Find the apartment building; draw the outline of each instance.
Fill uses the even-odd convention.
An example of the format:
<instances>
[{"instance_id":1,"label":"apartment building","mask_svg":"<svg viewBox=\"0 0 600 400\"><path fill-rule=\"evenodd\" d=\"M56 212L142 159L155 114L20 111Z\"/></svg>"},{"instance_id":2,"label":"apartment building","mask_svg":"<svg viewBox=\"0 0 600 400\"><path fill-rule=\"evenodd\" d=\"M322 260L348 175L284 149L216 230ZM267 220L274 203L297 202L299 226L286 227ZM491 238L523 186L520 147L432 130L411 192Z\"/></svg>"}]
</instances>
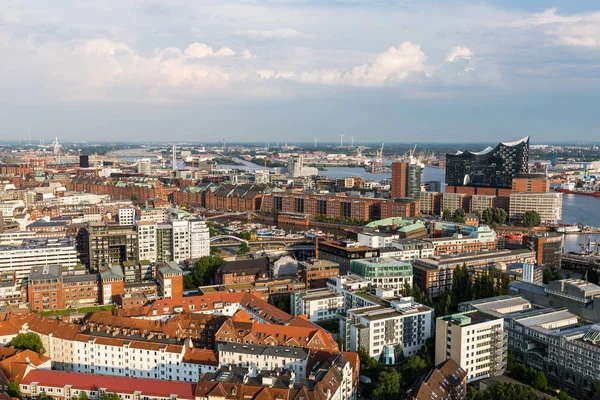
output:
<instances>
[{"instance_id":1,"label":"apartment building","mask_svg":"<svg viewBox=\"0 0 600 400\"><path fill-rule=\"evenodd\" d=\"M64 271L63 267L59 265L49 265L47 266L37 266L32 268L27 284L28 299L31 310L38 311L63 309L71 307L80 307L98 304L99 299L98 280L97 274L75 274L74 271Z\"/></svg>"},{"instance_id":2,"label":"apartment building","mask_svg":"<svg viewBox=\"0 0 600 400\"><path fill-rule=\"evenodd\" d=\"M493 208L495 203L494 203L496 196L494 195L475 194L471 196L470 208L469 212L475 212L477 211L481 213L485 210L489 208Z\"/></svg>"},{"instance_id":3,"label":"apartment building","mask_svg":"<svg viewBox=\"0 0 600 400\"><path fill-rule=\"evenodd\" d=\"M156 262L173 261L173 225L166 223L160 223L156 225Z\"/></svg>"},{"instance_id":4,"label":"apartment building","mask_svg":"<svg viewBox=\"0 0 600 400\"><path fill-rule=\"evenodd\" d=\"M419 193L420 213L426 215L438 215L441 213L442 199L443 194L438 192L426 191L422 191Z\"/></svg>"},{"instance_id":5,"label":"apartment building","mask_svg":"<svg viewBox=\"0 0 600 400\"><path fill-rule=\"evenodd\" d=\"M90 223L87 229L89 234L88 238L89 260L91 270L98 271L102 268L113 263L120 264L126 261L138 261L138 234L133 225L119 225L104 223Z\"/></svg>"},{"instance_id":6,"label":"apartment building","mask_svg":"<svg viewBox=\"0 0 600 400\"><path fill-rule=\"evenodd\" d=\"M361 348L365 349L370 356L388 365L397 364L402 358L416 353L433 334L433 320L434 312L432 308L416 303L410 296L397 301L391 302L391 306L378 305L348 310L346 315L340 316L340 338L348 342L342 343L343 347L355 352Z\"/></svg>"},{"instance_id":7,"label":"apartment building","mask_svg":"<svg viewBox=\"0 0 600 400\"><path fill-rule=\"evenodd\" d=\"M273 370L280 368L291 370L299 377L305 377L307 374L307 365L309 357L309 352L300 348L294 348L279 346L266 346L246 344L230 343L223 343L218 345L218 357L220 366L235 366L247 368L259 371L262 370Z\"/></svg>"},{"instance_id":8,"label":"apartment building","mask_svg":"<svg viewBox=\"0 0 600 400\"><path fill-rule=\"evenodd\" d=\"M341 313L345 310L344 305L344 294L335 293L325 287L319 289L315 289L300 291L295 291L290 294L292 316L306 315L310 322L315 322L336 319L339 313Z\"/></svg>"},{"instance_id":9,"label":"apartment building","mask_svg":"<svg viewBox=\"0 0 600 400\"><path fill-rule=\"evenodd\" d=\"M378 301L371 296L366 294L366 290L370 288L371 282L368 280L359 276L353 275L342 275L329 280L327 283L327 288L334 293L344 295L344 310L359 308L370 306L377 305Z\"/></svg>"},{"instance_id":10,"label":"apartment building","mask_svg":"<svg viewBox=\"0 0 600 400\"><path fill-rule=\"evenodd\" d=\"M447 191L442 194L441 209L443 213L444 210L448 210L453 214L457 209L461 208L466 211L470 209L471 195L463 193L452 193ZM447 187L446 190L450 190Z\"/></svg>"},{"instance_id":11,"label":"apartment building","mask_svg":"<svg viewBox=\"0 0 600 400\"><path fill-rule=\"evenodd\" d=\"M378 257L380 254L379 249L361 245L360 242L347 239L348 240L336 241L319 241L319 249L318 258L322 260L326 260L338 263L341 274L347 274L350 263L353 259L361 259L374 257Z\"/></svg>"},{"instance_id":12,"label":"apartment building","mask_svg":"<svg viewBox=\"0 0 600 400\"><path fill-rule=\"evenodd\" d=\"M492 316L476 310L436 318L435 349L435 365L450 359L455 360L467 373L467 381L471 382L493 376L502 375L505 370L508 344L507 335L504 329L504 319Z\"/></svg>"},{"instance_id":13,"label":"apartment building","mask_svg":"<svg viewBox=\"0 0 600 400\"><path fill-rule=\"evenodd\" d=\"M173 252L172 261L179 262L189 259L196 259L201 257L210 255L209 230L204 221L195 219L188 220L174 220L171 222L172 226L173 244Z\"/></svg>"},{"instance_id":14,"label":"apartment building","mask_svg":"<svg viewBox=\"0 0 600 400\"><path fill-rule=\"evenodd\" d=\"M132 207L126 207L124 208L120 208L118 212L118 217L119 225L126 226L134 225L134 224L136 217L136 209Z\"/></svg>"},{"instance_id":15,"label":"apartment building","mask_svg":"<svg viewBox=\"0 0 600 400\"><path fill-rule=\"evenodd\" d=\"M556 192L519 192L510 194L509 220L514 221L520 221L526 211L536 211L540 215L541 223L554 224L562 219L562 208L563 194Z\"/></svg>"},{"instance_id":16,"label":"apartment building","mask_svg":"<svg viewBox=\"0 0 600 400\"><path fill-rule=\"evenodd\" d=\"M153 262L157 262L157 224L149 221L141 221L136 224L138 236L138 259Z\"/></svg>"},{"instance_id":17,"label":"apartment building","mask_svg":"<svg viewBox=\"0 0 600 400\"><path fill-rule=\"evenodd\" d=\"M168 211L163 208L142 208L138 210L137 217L139 222L154 222L159 224L166 223L169 221L168 215Z\"/></svg>"},{"instance_id":18,"label":"apartment building","mask_svg":"<svg viewBox=\"0 0 600 400\"><path fill-rule=\"evenodd\" d=\"M160 379L143 379L128 377L119 377L99 375L90 375L78 373L40 370L42 369L33 369L25 374L19 386L21 393L29 398L34 398L45 392L48 397L63 399L80 398L84 393L90 399L95 399L104 394L117 394L121 399L146 400L195 400L195 383L177 382L171 382Z\"/></svg>"},{"instance_id":19,"label":"apartment building","mask_svg":"<svg viewBox=\"0 0 600 400\"><path fill-rule=\"evenodd\" d=\"M402 260L390 257L380 257L360 260L353 260L350 264L350 273L360 276L370 281L372 286L386 290L392 290L395 296L407 295L403 292L406 284L412 287L413 275L413 269L410 263Z\"/></svg>"},{"instance_id":20,"label":"apartment building","mask_svg":"<svg viewBox=\"0 0 600 400\"><path fill-rule=\"evenodd\" d=\"M452 359L448 359L439 365L437 365L429 371L425 377L414 384L405 396L401 396L401 400L429 400L433 399L446 400L465 400L467 397L467 373L457 362Z\"/></svg>"},{"instance_id":21,"label":"apartment building","mask_svg":"<svg viewBox=\"0 0 600 400\"><path fill-rule=\"evenodd\" d=\"M16 282L20 284L23 280L28 277L32 268L37 266L58 265L66 267L74 267L78 264L77 255L74 242L72 238L37 238L35 239L25 239L21 243L16 245L0 246L0 273L6 271L14 271Z\"/></svg>"},{"instance_id":22,"label":"apartment building","mask_svg":"<svg viewBox=\"0 0 600 400\"><path fill-rule=\"evenodd\" d=\"M183 297L183 272L176 262L172 261L164 262L159 265L157 269L157 281L159 290L159 294L163 299L178 298Z\"/></svg>"}]
</instances>

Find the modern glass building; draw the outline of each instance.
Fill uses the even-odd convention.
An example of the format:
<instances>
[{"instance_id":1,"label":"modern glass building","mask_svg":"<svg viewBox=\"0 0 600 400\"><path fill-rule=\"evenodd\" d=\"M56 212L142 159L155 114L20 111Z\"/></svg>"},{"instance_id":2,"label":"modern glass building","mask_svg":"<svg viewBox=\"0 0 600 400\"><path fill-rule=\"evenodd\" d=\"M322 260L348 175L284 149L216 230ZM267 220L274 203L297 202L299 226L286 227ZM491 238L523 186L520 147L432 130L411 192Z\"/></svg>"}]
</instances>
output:
<instances>
[{"instance_id":1,"label":"modern glass building","mask_svg":"<svg viewBox=\"0 0 600 400\"><path fill-rule=\"evenodd\" d=\"M407 282L412 288L412 280L413 274L412 265L406 261L391 257L379 257L357 260L353 260L350 264L349 272L362 277L371 281L374 287L380 288L386 290L394 290L394 294L398 296L402 296L402 290Z\"/></svg>"},{"instance_id":2,"label":"modern glass building","mask_svg":"<svg viewBox=\"0 0 600 400\"><path fill-rule=\"evenodd\" d=\"M452 186L472 186L477 187L512 188L512 180L516 175L528 173L529 136L514 142L501 142L495 148L489 147L479 152L465 151L446 155L446 184Z\"/></svg>"}]
</instances>

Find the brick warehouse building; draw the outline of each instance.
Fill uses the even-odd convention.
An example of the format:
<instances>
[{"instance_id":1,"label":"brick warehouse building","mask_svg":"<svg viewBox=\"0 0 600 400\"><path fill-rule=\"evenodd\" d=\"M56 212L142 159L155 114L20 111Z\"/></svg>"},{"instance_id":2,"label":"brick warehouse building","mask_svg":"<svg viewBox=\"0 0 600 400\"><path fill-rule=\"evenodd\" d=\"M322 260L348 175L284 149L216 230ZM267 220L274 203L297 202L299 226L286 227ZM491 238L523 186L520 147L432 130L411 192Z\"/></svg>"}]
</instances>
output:
<instances>
[{"instance_id":1,"label":"brick warehouse building","mask_svg":"<svg viewBox=\"0 0 600 400\"><path fill-rule=\"evenodd\" d=\"M388 200L380 198L358 197L349 197L344 195L282 192L273 192L263 196L261 211L273 211L283 213L298 213L308 215L312 218L320 215L329 218L348 218L362 221L375 220L396 216L407 218L418 216L420 207L418 200L406 199L400 199Z\"/></svg>"},{"instance_id":2,"label":"brick warehouse building","mask_svg":"<svg viewBox=\"0 0 600 400\"><path fill-rule=\"evenodd\" d=\"M245 184L236 185L230 184L216 184L212 183L205 186L195 187L191 186L179 191L173 192L173 202L179 206L194 207L200 207L210 209L240 211L257 211L261 209L262 200L264 195L281 189L273 189L263 185Z\"/></svg>"}]
</instances>

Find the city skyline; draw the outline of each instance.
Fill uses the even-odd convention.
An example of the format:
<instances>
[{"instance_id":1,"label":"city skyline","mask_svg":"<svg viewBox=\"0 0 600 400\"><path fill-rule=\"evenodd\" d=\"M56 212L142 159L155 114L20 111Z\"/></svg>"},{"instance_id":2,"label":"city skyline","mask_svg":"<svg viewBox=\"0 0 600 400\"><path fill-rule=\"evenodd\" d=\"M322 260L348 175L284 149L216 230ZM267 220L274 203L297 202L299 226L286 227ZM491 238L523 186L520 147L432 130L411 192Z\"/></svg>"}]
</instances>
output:
<instances>
[{"instance_id":1,"label":"city skyline","mask_svg":"<svg viewBox=\"0 0 600 400\"><path fill-rule=\"evenodd\" d=\"M461 2L448 3L403 1L253 1L170 2L168 6L155 2L85 4L66 2L50 6L42 1L12 2L0 9L0 53L4 55L0 77L0 107L3 111L0 126L3 138L27 137L30 125L32 141L59 135L64 140L163 140L204 142L222 137L232 142L254 139L286 142L308 141L314 136L334 142L338 132L356 138L357 143L375 136L383 142L471 142L491 142L498 138L531 136L558 142L572 136L575 140L592 140L600 122L592 106L598 99L597 67L600 60L600 15L594 2Z\"/></svg>"}]
</instances>

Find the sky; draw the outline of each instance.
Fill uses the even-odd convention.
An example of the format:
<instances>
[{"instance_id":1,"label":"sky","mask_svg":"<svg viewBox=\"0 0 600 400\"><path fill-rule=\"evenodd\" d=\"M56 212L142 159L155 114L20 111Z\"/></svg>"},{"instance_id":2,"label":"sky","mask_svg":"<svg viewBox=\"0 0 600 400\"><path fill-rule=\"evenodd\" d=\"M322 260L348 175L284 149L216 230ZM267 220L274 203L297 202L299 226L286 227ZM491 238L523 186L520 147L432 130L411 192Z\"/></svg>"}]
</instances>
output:
<instances>
[{"instance_id":1,"label":"sky","mask_svg":"<svg viewBox=\"0 0 600 400\"><path fill-rule=\"evenodd\" d=\"M572 140L596 141L600 123L600 2L579 0L506 0L502 1L420 0L175 0L29 1L1 0L0 5L0 140L27 138L30 126L33 142L58 136L61 141L77 140L195 142L237 141L312 142L316 136L321 143L339 141L338 132L357 142L493 142L515 140L530 134L532 143Z\"/></svg>"}]
</instances>

